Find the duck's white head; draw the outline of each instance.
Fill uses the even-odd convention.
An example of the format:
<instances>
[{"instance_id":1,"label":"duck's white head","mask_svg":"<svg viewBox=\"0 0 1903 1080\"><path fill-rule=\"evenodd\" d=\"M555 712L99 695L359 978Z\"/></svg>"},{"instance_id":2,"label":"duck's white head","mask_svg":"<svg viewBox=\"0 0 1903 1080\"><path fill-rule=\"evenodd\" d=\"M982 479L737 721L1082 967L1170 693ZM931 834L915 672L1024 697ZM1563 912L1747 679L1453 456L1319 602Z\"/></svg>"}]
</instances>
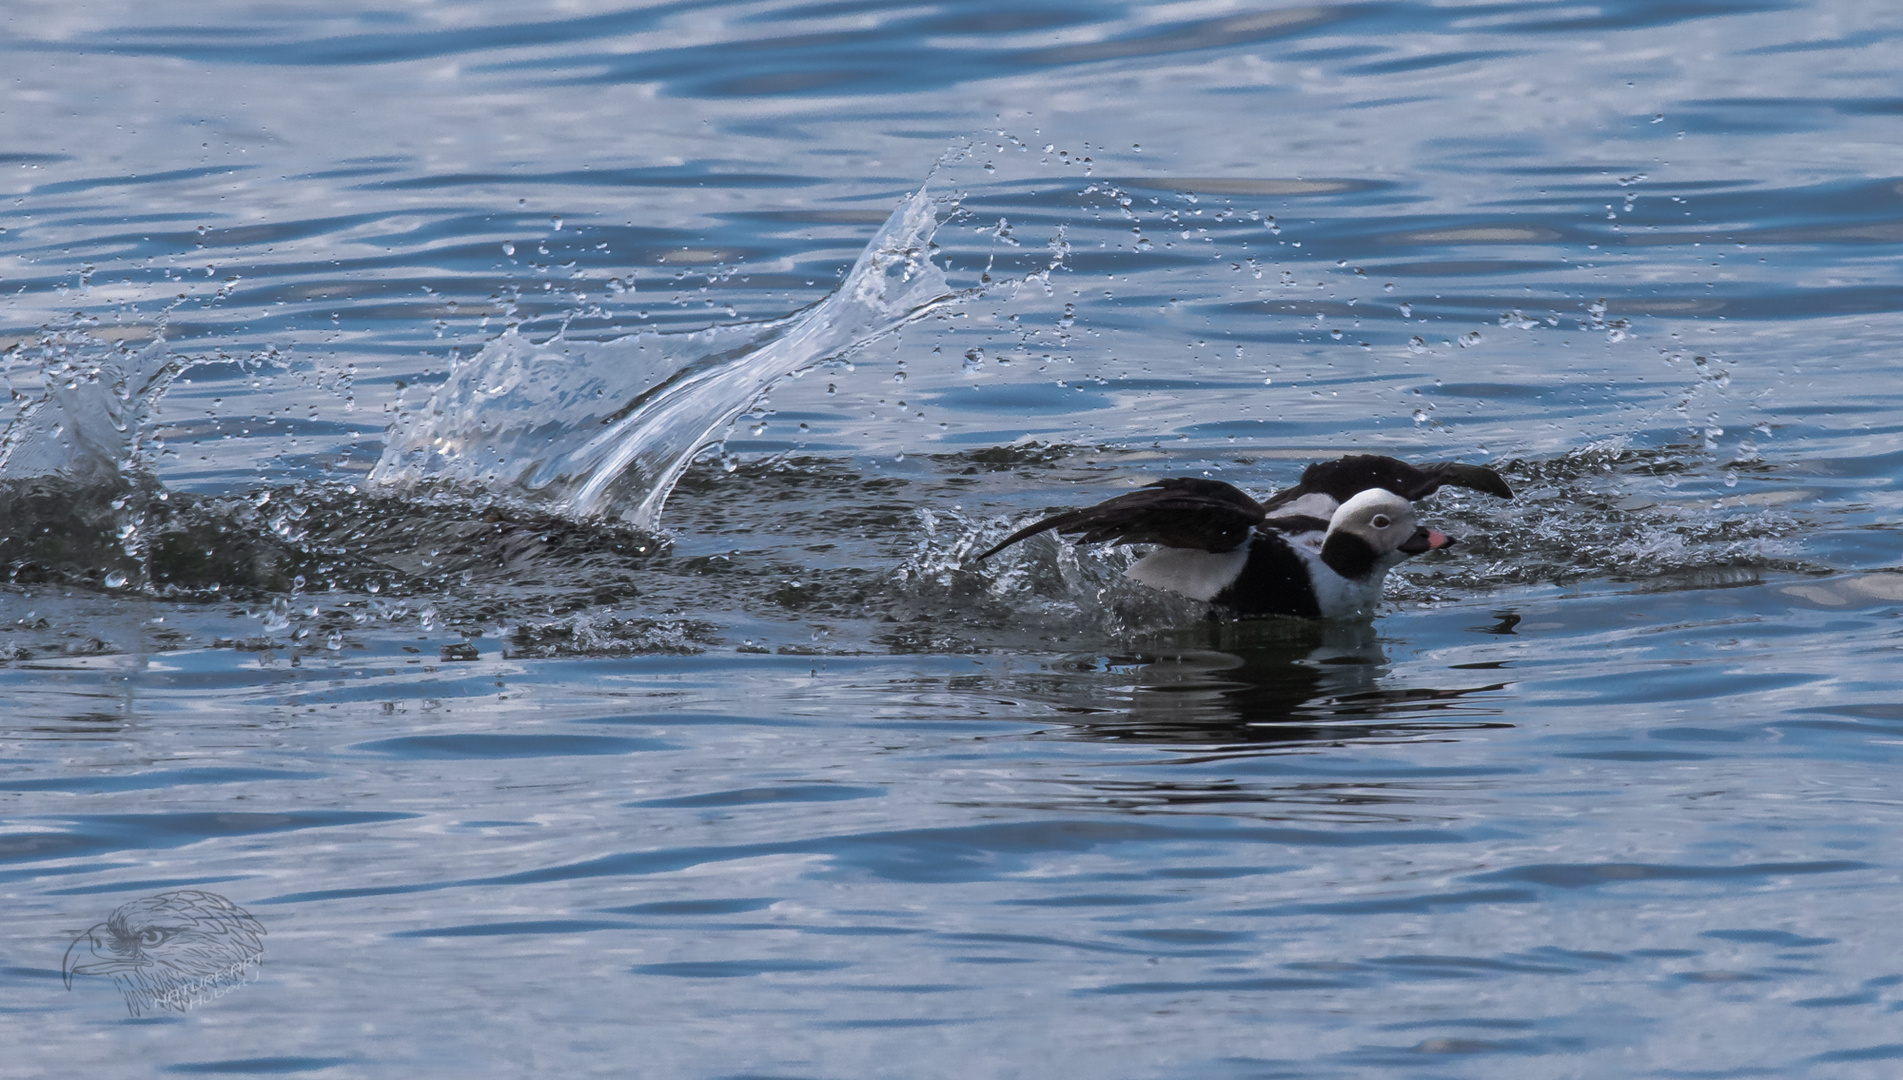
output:
<instances>
[{"instance_id":1,"label":"duck's white head","mask_svg":"<svg viewBox=\"0 0 1903 1080\"><path fill-rule=\"evenodd\" d=\"M1345 578L1356 581L1377 578L1410 556L1453 544L1453 538L1418 524L1412 502L1383 488L1364 490L1339 506L1331 517L1321 553L1322 561Z\"/></svg>"}]
</instances>

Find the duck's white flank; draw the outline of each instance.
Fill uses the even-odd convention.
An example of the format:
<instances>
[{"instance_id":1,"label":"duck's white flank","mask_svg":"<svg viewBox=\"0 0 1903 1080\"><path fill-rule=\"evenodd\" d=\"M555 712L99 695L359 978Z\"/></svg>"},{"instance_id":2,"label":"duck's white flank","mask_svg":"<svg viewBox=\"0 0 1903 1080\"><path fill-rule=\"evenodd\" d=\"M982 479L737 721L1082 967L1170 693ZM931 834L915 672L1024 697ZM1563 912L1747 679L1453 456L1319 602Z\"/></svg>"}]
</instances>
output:
<instances>
[{"instance_id":1,"label":"duck's white flank","mask_svg":"<svg viewBox=\"0 0 1903 1080\"><path fill-rule=\"evenodd\" d=\"M1216 553L1195 549L1160 547L1140 559L1125 571L1126 576L1140 583L1208 602L1235 581L1247 560L1254 531L1232 551Z\"/></svg>"}]
</instances>

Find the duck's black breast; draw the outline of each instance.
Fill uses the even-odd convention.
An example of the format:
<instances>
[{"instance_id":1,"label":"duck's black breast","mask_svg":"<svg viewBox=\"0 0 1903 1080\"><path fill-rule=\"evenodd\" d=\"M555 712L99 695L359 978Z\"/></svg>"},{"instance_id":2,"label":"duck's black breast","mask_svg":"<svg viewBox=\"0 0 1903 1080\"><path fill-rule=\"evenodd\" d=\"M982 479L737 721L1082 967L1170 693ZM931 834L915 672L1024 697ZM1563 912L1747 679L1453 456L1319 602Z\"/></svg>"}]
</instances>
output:
<instances>
[{"instance_id":1,"label":"duck's black breast","mask_svg":"<svg viewBox=\"0 0 1903 1080\"><path fill-rule=\"evenodd\" d=\"M1296 552L1288 539L1279 533L1258 531L1251 543L1248 556L1237 579L1214 598L1214 602L1243 615L1283 615L1314 618L1321 614L1308 560Z\"/></svg>"}]
</instances>

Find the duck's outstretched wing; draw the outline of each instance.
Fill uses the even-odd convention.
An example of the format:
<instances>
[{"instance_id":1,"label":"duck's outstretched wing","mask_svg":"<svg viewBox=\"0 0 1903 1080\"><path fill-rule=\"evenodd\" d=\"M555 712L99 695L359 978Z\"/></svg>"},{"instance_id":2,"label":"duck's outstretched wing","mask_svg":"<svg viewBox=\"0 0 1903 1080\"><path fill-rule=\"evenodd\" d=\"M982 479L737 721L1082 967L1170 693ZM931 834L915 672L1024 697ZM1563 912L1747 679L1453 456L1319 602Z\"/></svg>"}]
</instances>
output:
<instances>
[{"instance_id":1,"label":"duck's outstretched wing","mask_svg":"<svg viewBox=\"0 0 1903 1080\"><path fill-rule=\"evenodd\" d=\"M1103 542L1146 543L1216 552L1229 551L1246 541L1250 528L1264 520L1265 508L1240 490L1224 482L1199 478L1164 479L1090 507L1066 512L1022 528L976 558L982 560L1019 541L1052 529L1066 535L1080 534L1077 543Z\"/></svg>"},{"instance_id":2,"label":"duck's outstretched wing","mask_svg":"<svg viewBox=\"0 0 1903 1080\"><path fill-rule=\"evenodd\" d=\"M1454 462L1439 462L1415 466L1390 457L1375 455L1355 455L1308 466L1297 485L1277 493L1263 505L1270 512L1310 494L1322 494L1339 504L1370 488L1383 488L1412 501L1429 496L1443 486L1456 486L1507 499L1513 498L1511 489L1498 472L1488 467Z\"/></svg>"}]
</instances>

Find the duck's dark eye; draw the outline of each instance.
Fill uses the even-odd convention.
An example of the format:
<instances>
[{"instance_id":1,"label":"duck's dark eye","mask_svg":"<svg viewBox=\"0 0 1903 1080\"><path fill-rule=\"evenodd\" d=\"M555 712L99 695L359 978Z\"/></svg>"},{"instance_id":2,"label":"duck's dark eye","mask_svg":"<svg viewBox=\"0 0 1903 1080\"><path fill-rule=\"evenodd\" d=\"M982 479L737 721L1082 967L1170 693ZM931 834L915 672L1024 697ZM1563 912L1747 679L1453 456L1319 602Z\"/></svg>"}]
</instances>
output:
<instances>
[{"instance_id":1,"label":"duck's dark eye","mask_svg":"<svg viewBox=\"0 0 1903 1080\"><path fill-rule=\"evenodd\" d=\"M1392 523L1388 515L1378 514L1371 519L1371 524L1378 529L1383 529L1387 527Z\"/></svg>"},{"instance_id":2,"label":"duck's dark eye","mask_svg":"<svg viewBox=\"0 0 1903 1080\"><path fill-rule=\"evenodd\" d=\"M146 947L152 947L163 943L167 936L163 930L157 929L145 929L138 936L139 944Z\"/></svg>"}]
</instances>

